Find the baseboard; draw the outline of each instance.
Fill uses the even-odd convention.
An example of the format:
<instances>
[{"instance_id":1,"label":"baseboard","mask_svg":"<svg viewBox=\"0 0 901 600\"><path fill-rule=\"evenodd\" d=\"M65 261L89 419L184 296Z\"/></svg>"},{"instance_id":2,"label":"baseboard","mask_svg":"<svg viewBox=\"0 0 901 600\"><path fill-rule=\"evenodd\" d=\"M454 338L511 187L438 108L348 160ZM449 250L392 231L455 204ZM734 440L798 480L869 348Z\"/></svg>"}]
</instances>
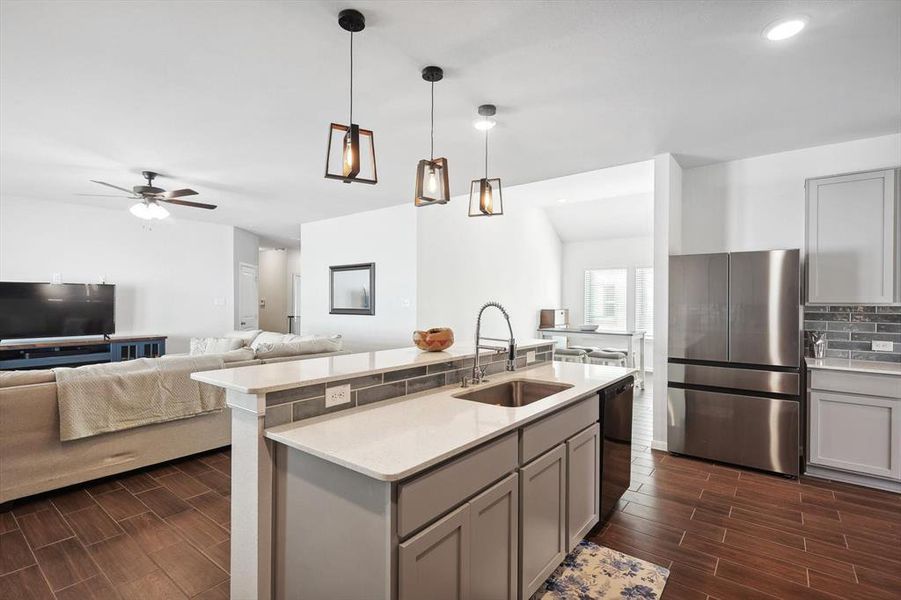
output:
<instances>
[{"instance_id":1,"label":"baseboard","mask_svg":"<svg viewBox=\"0 0 901 600\"><path fill-rule=\"evenodd\" d=\"M651 445L651 449L665 452L669 450L667 450L667 442L664 440L652 440Z\"/></svg>"},{"instance_id":2,"label":"baseboard","mask_svg":"<svg viewBox=\"0 0 901 600\"><path fill-rule=\"evenodd\" d=\"M804 475L821 479L831 480L898 493L901 492L901 482L896 482L873 477L820 467L807 464Z\"/></svg>"}]
</instances>

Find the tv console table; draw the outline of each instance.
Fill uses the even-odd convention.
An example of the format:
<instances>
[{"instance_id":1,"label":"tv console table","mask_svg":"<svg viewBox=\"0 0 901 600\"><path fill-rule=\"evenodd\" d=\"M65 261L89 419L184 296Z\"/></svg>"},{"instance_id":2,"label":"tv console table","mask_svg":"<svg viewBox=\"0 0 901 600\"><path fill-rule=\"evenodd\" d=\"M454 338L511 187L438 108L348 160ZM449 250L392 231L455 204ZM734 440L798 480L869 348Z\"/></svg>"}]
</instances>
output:
<instances>
[{"instance_id":1,"label":"tv console table","mask_svg":"<svg viewBox=\"0 0 901 600\"><path fill-rule=\"evenodd\" d=\"M30 369L80 365L123 361L138 358L155 358L165 354L166 336L114 336L106 338L78 338L44 341L0 344L0 370Z\"/></svg>"}]
</instances>

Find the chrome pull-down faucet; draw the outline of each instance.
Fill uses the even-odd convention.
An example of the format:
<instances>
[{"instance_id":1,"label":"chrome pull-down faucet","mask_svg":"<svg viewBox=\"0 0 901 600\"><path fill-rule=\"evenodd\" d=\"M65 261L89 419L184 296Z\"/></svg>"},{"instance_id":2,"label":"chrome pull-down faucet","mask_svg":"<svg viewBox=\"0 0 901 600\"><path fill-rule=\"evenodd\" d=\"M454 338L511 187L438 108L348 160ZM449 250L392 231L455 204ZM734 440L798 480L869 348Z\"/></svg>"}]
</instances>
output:
<instances>
[{"instance_id":1,"label":"chrome pull-down faucet","mask_svg":"<svg viewBox=\"0 0 901 600\"><path fill-rule=\"evenodd\" d=\"M476 384L486 381L485 376L484 368L480 366L480 350L484 349L507 353L506 366L507 371L515 371L516 345L509 316L505 308L497 302L491 301L483 305L479 311L477 319L475 338L475 351L474 362L471 381ZM482 337L480 333L482 313L489 307L494 307L501 311L506 321L510 335L508 340L499 339L499 338ZM507 346L505 347L493 345L482 345L481 339L493 341L502 342L506 342ZM463 383L464 388L468 383L465 377Z\"/></svg>"}]
</instances>

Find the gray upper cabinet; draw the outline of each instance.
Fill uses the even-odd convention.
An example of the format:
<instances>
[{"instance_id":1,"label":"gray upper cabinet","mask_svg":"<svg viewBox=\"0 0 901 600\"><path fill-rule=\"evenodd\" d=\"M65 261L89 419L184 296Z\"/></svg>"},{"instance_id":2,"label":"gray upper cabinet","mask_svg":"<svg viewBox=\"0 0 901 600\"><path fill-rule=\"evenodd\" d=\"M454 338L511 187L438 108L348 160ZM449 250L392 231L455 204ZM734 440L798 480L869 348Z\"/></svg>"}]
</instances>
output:
<instances>
[{"instance_id":1,"label":"gray upper cabinet","mask_svg":"<svg viewBox=\"0 0 901 600\"><path fill-rule=\"evenodd\" d=\"M419 600L423 598L438 600L466 600L470 598L470 504L465 504L452 513L400 545L398 551L398 600Z\"/></svg>"},{"instance_id":2,"label":"gray upper cabinet","mask_svg":"<svg viewBox=\"0 0 901 600\"><path fill-rule=\"evenodd\" d=\"M897 171L891 169L807 180L807 303L885 304L901 300L899 270L899 238L901 234Z\"/></svg>"},{"instance_id":3,"label":"gray upper cabinet","mask_svg":"<svg viewBox=\"0 0 901 600\"><path fill-rule=\"evenodd\" d=\"M473 600L517 600L519 494L519 478L514 473L470 501L471 541L470 563L471 567L471 596Z\"/></svg>"}]
</instances>

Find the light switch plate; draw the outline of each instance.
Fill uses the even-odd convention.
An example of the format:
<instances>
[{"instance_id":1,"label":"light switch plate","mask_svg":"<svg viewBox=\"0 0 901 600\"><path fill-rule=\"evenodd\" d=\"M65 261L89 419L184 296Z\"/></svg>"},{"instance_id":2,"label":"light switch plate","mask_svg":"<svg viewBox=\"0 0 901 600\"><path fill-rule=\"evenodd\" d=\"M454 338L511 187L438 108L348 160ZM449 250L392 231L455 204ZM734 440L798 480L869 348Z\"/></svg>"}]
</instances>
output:
<instances>
[{"instance_id":1,"label":"light switch plate","mask_svg":"<svg viewBox=\"0 0 901 600\"><path fill-rule=\"evenodd\" d=\"M889 351L889 352L893 350L893 342L889 341L880 341L872 340L872 350L875 351Z\"/></svg>"},{"instance_id":2,"label":"light switch plate","mask_svg":"<svg viewBox=\"0 0 901 600\"><path fill-rule=\"evenodd\" d=\"M536 362L536 353L533 349L532 351L527 351L526 358L526 363L529 364Z\"/></svg>"},{"instance_id":3,"label":"light switch plate","mask_svg":"<svg viewBox=\"0 0 901 600\"><path fill-rule=\"evenodd\" d=\"M351 399L351 393L350 384L346 384L339 386L326 388L325 405L326 408L342 404L350 403Z\"/></svg>"}]
</instances>

